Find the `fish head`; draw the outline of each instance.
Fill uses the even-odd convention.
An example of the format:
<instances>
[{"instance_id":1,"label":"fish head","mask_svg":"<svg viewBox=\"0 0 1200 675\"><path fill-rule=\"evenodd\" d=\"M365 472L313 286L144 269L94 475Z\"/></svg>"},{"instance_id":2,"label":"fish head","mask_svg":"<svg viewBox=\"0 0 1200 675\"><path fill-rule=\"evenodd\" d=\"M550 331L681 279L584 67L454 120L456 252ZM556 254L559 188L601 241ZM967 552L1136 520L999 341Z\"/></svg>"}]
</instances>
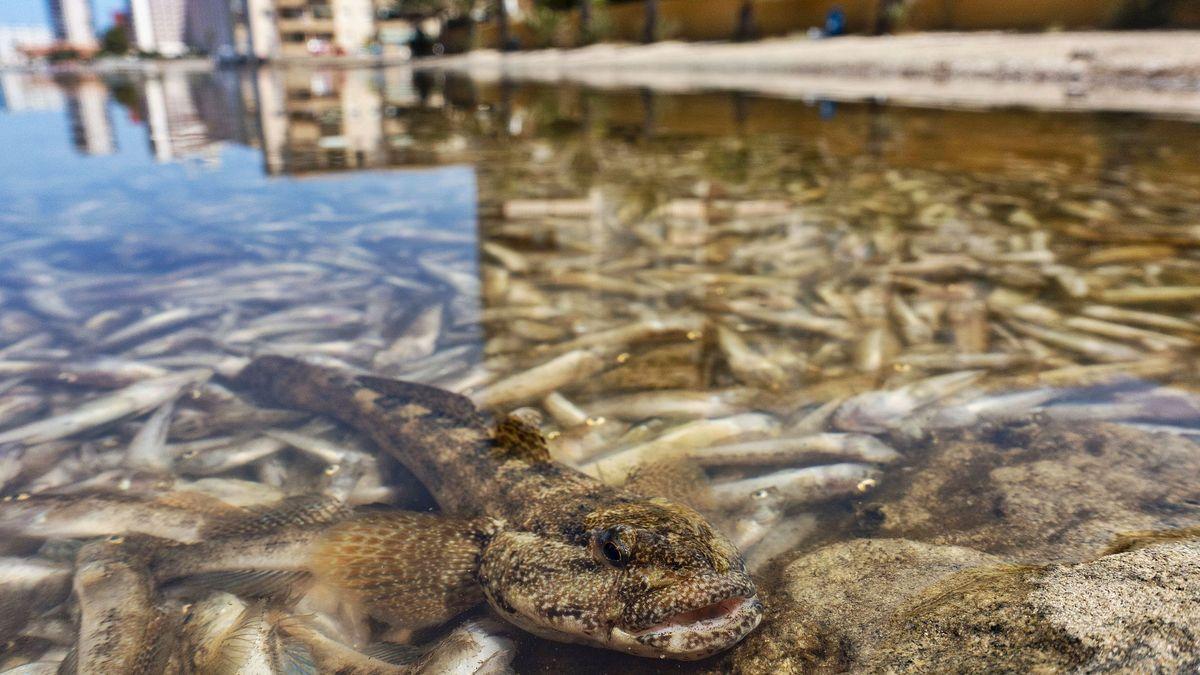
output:
<instances>
[{"instance_id":1,"label":"fish head","mask_svg":"<svg viewBox=\"0 0 1200 675\"><path fill-rule=\"evenodd\" d=\"M634 500L597 509L582 518L582 527L564 538L550 538L531 532L502 532L489 545L481 558L480 579L490 604L508 620L535 634L561 641L584 643L643 656L688 660L702 659L734 645L758 625L764 612L755 587L736 548L695 510L663 498Z\"/></svg>"}]
</instances>

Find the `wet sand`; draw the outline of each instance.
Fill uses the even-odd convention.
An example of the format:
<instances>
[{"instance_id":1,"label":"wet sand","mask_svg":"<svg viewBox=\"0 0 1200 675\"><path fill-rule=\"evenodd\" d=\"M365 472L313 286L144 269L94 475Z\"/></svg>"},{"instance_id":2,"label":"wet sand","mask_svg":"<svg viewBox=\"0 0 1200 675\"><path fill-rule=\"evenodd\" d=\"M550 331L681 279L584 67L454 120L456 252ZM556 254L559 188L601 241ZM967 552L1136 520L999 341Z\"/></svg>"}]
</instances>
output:
<instances>
[{"instance_id":1,"label":"wet sand","mask_svg":"<svg viewBox=\"0 0 1200 675\"><path fill-rule=\"evenodd\" d=\"M660 43L652 45L601 45L575 50L545 50L505 54L488 50L416 62L418 67L466 72L476 79L515 79L545 81L574 81L597 87L648 87L668 91L731 89L786 97L843 100L878 99L919 106L989 108L1017 106L1053 110L1109 110L1200 117L1200 32L1094 32L1027 34L991 33L934 33L878 37L853 36L819 40L797 37L745 43Z\"/></svg>"}]
</instances>

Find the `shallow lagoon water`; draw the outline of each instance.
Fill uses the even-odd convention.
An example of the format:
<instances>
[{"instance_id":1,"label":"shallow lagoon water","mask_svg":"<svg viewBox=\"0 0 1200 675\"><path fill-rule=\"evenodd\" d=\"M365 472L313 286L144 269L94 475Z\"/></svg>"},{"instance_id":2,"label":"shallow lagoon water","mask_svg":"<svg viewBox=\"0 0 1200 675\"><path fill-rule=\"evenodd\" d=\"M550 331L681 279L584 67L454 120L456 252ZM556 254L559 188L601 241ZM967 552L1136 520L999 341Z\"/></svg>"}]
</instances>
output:
<instances>
[{"instance_id":1,"label":"shallow lagoon water","mask_svg":"<svg viewBox=\"0 0 1200 675\"><path fill-rule=\"evenodd\" d=\"M1115 422L1140 432L1186 438L1200 433L1194 360L1200 319L1200 124L1135 116L956 111L775 99L717 92L680 95L486 83L402 70L292 70L131 77L5 75L0 119L0 380L5 398L24 402L0 424L0 434L163 372L200 368L217 371L212 383L189 389L176 405L164 452L175 462L187 441L253 435L280 425L369 449L361 439L311 420L272 418L225 390L226 378L254 354L275 353L444 386L499 412L532 406L559 457L616 483L632 468L667 458L701 466L722 497L723 518L763 577L820 543L856 538L878 524L872 494L909 481L928 434L1033 415L1083 426ZM153 493L164 485L131 477L125 450L153 411L141 409L66 438L57 467L5 469L5 495L91 486ZM286 445L270 455L216 473L260 483L264 498L319 488L322 464ZM519 670L602 667L680 668L527 639L520 642ZM430 506L412 484L362 493L402 506ZM843 447L848 438L898 449L899 458L855 455ZM207 474L179 461L169 469L192 485ZM774 441L781 459L746 459ZM800 486L783 474L798 466L814 469ZM510 379L539 367L532 389Z\"/></svg>"}]
</instances>

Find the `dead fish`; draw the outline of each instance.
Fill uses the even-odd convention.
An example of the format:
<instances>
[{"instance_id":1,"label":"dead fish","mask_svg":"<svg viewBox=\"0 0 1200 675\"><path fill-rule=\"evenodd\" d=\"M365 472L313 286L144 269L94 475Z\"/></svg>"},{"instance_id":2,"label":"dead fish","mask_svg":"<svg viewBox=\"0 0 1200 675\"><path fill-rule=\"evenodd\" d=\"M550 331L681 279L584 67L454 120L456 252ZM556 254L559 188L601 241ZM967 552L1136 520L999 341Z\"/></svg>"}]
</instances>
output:
<instances>
[{"instance_id":1,"label":"dead fish","mask_svg":"<svg viewBox=\"0 0 1200 675\"><path fill-rule=\"evenodd\" d=\"M727 306L728 310L746 318L770 325L826 335L843 340L852 339L856 334L855 328L848 321L817 316L805 311L797 309L779 311L767 309L745 301L730 301Z\"/></svg>"},{"instance_id":2,"label":"dead fish","mask_svg":"<svg viewBox=\"0 0 1200 675\"><path fill-rule=\"evenodd\" d=\"M772 561L784 554L797 549L807 540L818 534L818 521L815 515L808 513L793 514L782 520L760 539L758 544L749 549L747 563L748 567L760 574Z\"/></svg>"},{"instance_id":3,"label":"dead fish","mask_svg":"<svg viewBox=\"0 0 1200 675\"><path fill-rule=\"evenodd\" d=\"M130 442L125 452L125 465L131 469L158 472L166 471L171 465L171 458L166 449L166 440L175 406L173 400L169 400L150 416Z\"/></svg>"},{"instance_id":4,"label":"dead fish","mask_svg":"<svg viewBox=\"0 0 1200 675\"><path fill-rule=\"evenodd\" d=\"M542 406L561 427L565 428L575 427L589 422L592 418L585 411L561 394L556 391L546 396L542 401Z\"/></svg>"},{"instance_id":5,"label":"dead fish","mask_svg":"<svg viewBox=\"0 0 1200 675\"><path fill-rule=\"evenodd\" d=\"M97 349L106 350L179 325L185 323L213 316L220 312L220 308L201 308L194 306L184 306L165 310L139 320L121 329L111 333L97 343Z\"/></svg>"},{"instance_id":6,"label":"dead fish","mask_svg":"<svg viewBox=\"0 0 1200 675\"><path fill-rule=\"evenodd\" d=\"M833 424L839 430L873 433L882 432L915 411L974 384L982 377L984 371L972 370L936 376L905 385L894 390L870 391L850 398L834 413Z\"/></svg>"},{"instance_id":7,"label":"dead fish","mask_svg":"<svg viewBox=\"0 0 1200 675\"><path fill-rule=\"evenodd\" d=\"M754 477L724 482L715 482L712 486L712 498L718 507L730 508L745 503L748 497L761 490L769 490L777 493L783 505L788 506L825 501L865 492L873 487L879 475L878 470L868 465L855 463L841 463L829 465L779 471Z\"/></svg>"},{"instance_id":8,"label":"dead fish","mask_svg":"<svg viewBox=\"0 0 1200 675\"><path fill-rule=\"evenodd\" d=\"M24 421L36 415L46 409L48 402L43 397L28 395L5 395L0 397L0 427L8 427Z\"/></svg>"},{"instance_id":9,"label":"dead fish","mask_svg":"<svg viewBox=\"0 0 1200 675\"><path fill-rule=\"evenodd\" d=\"M238 440L228 445L201 449L189 449L174 459L173 465L175 470L184 475L210 476L220 474L266 458L284 449L288 444L276 438L265 437Z\"/></svg>"},{"instance_id":10,"label":"dead fish","mask_svg":"<svg viewBox=\"0 0 1200 675\"><path fill-rule=\"evenodd\" d=\"M70 564L38 558L0 557L0 609L0 639L7 641L15 638L32 616L55 607L65 600L70 592L73 568Z\"/></svg>"},{"instance_id":11,"label":"dead fish","mask_svg":"<svg viewBox=\"0 0 1200 675\"><path fill-rule=\"evenodd\" d=\"M725 326L718 325L716 329L717 333L717 343L730 369L738 380L746 384L776 390L786 382L786 375L781 367L753 351L741 336Z\"/></svg>"},{"instance_id":12,"label":"dead fish","mask_svg":"<svg viewBox=\"0 0 1200 675\"><path fill-rule=\"evenodd\" d=\"M78 554L73 586L80 611L79 636L76 648L77 670L78 674L125 673L132 675L156 675L165 671L174 638L174 616L160 608L148 573L135 557L124 549L120 538L87 543Z\"/></svg>"},{"instance_id":13,"label":"dead fish","mask_svg":"<svg viewBox=\"0 0 1200 675\"><path fill-rule=\"evenodd\" d=\"M586 350L576 350L564 354L529 370L498 381L472 394L471 399L482 408L498 408L535 399L589 377L603 370L607 364L599 353Z\"/></svg>"},{"instance_id":14,"label":"dead fish","mask_svg":"<svg viewBox=\"0 0 1200 675\"><path fill-rule=\"evenodd\" d=\"M385 368L428 356L434 352L440 335L443 321L443 304L435 303L418 314L406 328L403 334L393 341L391 345L375 354L373 363L376 368Z\"/></svg>"},{"instance_id":15,"label":"dead fish","mask_svg":"<svg viewBox=\"0 0 1200 675\"><path fill-rule=\"evenodd\" d=\"M811 463L830 460L839 461L854 461L874 463L891 463L900 458L900 453L876 438L865 434L821 433L796 437L779 437L756 441L704 447L688 452L686 457L702 465L737 465L741 466L758 465Z\"/></svg>"},{"instance_id":16,"label":"dead fish","mask_svg":"<svg viewBox=\"0 0 1200 675\"><path fill-rule=\"evenodd\" d=\"M181 390L204 381L212 375L210 370L196 370L169 375L136 383L122 390L84 404L76 410L0 433L0 444L19 441L28 444L42 443L69 436L98 427L128 416L140 413L160 405L178 395Z\"/></svg>"},{"instance_id":17,"label":"dead fish","mask_svg":"<svg viewBox=\"0 0 1200 675\"><path fill-rule=\"evenodd\" d=\"M778 429L778 422L768 415L756 413L744 413L730 417L690 422L674 427L655 439L617 451L582 465L579 469L588 475L619 482L639 465L666 460L684 455L689 449L702 448L731 439L753 435L766 435Z\"/></svg>"},{"instance_id":18,"label":"dead fish","mask_svg":"<svg viewBox=\"0 0 1200 675\"><path fill-rule=\"evenodd\" d=\"M593 416L634 421L652 418L679 419L713 418L728 416L743 412L759 394L756 390L747 388L704 391L680 390L666 390L648 391L591 401L586 404Z\"/></svg>"},{"instance_id":19,"label":"dead fish","mask_svg":"<svg viewBox=\"0 0 1200 675\"><path fill-rule=\"evenodd\" d=\"M113 535L140 534L181 542L197 542L213 521L231 512L231 508L200 495L178 493L152 498L144 498L121 493L95 492L79 492L68 494L22 494L6 496L0 502L0 531L7 535L45 539L83 539Z\"/></svg>"}]
</instances>

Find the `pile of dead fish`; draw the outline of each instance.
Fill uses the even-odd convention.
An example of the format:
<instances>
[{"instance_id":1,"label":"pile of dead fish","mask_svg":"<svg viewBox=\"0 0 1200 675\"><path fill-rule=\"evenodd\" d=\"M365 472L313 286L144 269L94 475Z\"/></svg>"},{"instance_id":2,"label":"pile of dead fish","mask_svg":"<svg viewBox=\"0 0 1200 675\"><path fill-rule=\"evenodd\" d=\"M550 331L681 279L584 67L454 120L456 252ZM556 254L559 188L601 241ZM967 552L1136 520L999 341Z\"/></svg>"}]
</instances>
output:
<instances>
[{"instance_id":1,"label":"pile of dead fish","mask_svg":"<svg viewBox=\"0 0 1200 675\"><path fill-rule=\"evenodd\" d=\"M1121 421L1168 433L1200 435L1194 364L1200 333L1200 235L1195 226L1121 225L1117 208L1101 200L1061 199L1053 219L1024 202L954 178L891 172L860 177L859 197L844 202L829 199L831 186L811 186L771 199L723 195L707 185L648 204L600 189L574 198L508 198L481 230L482 242L390 221L336 228L301 222L248 228L232 254L213 249L163 268L116 274L98 273L51 240L0 243L0 475L4 662L91 672L162 672L169 666L205 673L221 665L258 662L265 672L329 672L331 663L366 663L384 673L455 659L472 673L508 663L508 645L479 623L418 652L395 647L406 636L362 633L342 625L334 611L301 602L273 605L225 594L182 599L157 592L135 552L141 539L199 542L215 517L317 494L340 506L421 504L417 486L397 482L366 441L318 418L257 406L226 385L254 354L277 353L342 368L431 383L466 393L482 408L536 412L556 457L608 482L633 483L657 466L690 466L756 570L816 532L822 506L870 491L903 456L892 447L927 431L1037 413L1068 419Z\"/></svg>"}]
</instances>

